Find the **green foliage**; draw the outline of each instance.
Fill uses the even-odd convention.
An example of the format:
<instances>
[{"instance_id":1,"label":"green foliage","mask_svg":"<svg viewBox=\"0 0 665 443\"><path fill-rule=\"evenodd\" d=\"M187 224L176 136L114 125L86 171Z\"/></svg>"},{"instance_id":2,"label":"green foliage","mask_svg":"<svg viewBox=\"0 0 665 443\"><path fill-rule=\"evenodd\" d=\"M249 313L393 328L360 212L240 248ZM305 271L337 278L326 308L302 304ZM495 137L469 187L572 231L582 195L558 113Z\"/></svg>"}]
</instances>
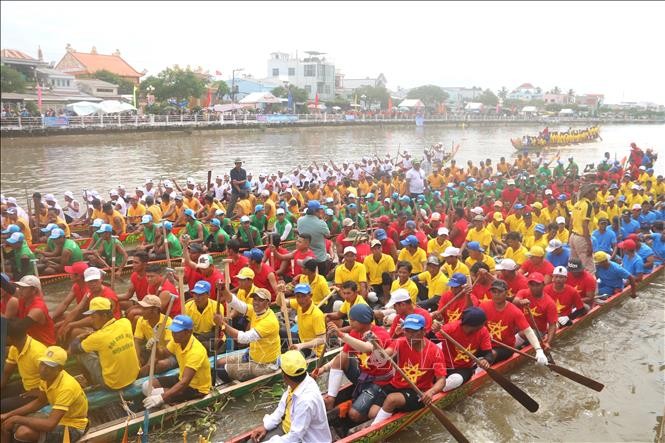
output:
<instances>
[{"instance_id":1,"label":"green foliage","mask_svg":"<svg viewBox=\"0 0 665 443\"><path fill-rule=\"evenodd\" d=\"M216 92L217 97L221 100L224 96L226 96L230 94L230 88L226 82L222 80L216 82L214 82L213 85L217 90L217 94Z\"/></svg>"},{"instance_id":2,"label":"green foliage","mask_svg":"<svg viewBox=\"0 0 665 443\"><path fill-rule=\"evenodd\" d=\"M387 90L384 85L380 85L375 87L371 86L363 86L354 90L353 94L358 97L357 98L359 105L362 100L361 96L365 95L367 102L367 107L375 103L380 103L382 109L387 108L389 98L389 94Z\"/></svg>"},{"instance_id":3,"label":"green foliage","mask_svg":"<svg viewBox=\"0 0 665 443\"><path fill-rule=\"evenodd\" d=\"M509 92L507 88L504 85L498 92L497 94L499 98L503 99L505 101L507 98Z\"/></svg>"},{"instance_id":4,"label":"green foliage","mask_svg":"<svg viewBox=\"0 0 665 443\"><path fill-rule=\"evenodd\" d=\"M205 80L198 77L190 70L186 70L176 67L174 68L167 68L162 71L156 76L151 76L147 78L141 83L140 88L142 92L146 92L149 85L153 86L156 99L160 101L164 101L173 98L179 101L193 97L199 97L205 92L206 88Z\"/></svg>"},{"instance_id":5,"label":"green foliage","mask_svg":"<svg viewBox=\"0 0 665 443\"><path fill-rule=\"evenodd\" d=\"M448 98L448 94L440 87L435 85L424 85L411 89L407 95L407 99L419 99L428 107L436 107L440 103L444 102Z\"/></svg>"},{"instance_id":6,"label":"green foliage","mask_svg":"<svg viewBox=\"0 0 665 443\"><path fill-rule=\"evenodd\" d=\"M25 100L24 105L27 111L33 116L38 116L40 115L37 103L33 101L26 101Z\"/></svg>"},{"instance_id":7,"label":"green foliage","mask_svg":"<svg viewBox=\"0 0 665 443\"><path fill-rule=\"evenodd\" d=\"M498 102L498 97L489 89L485 89L476 99L476 101L481 103L485 105L495 106Z\"/></svg>"},{"instance_id":8,"label":"green foliage","mask_svg":"<svg viewBox=\"0 0 665 443\"><path fill-rule=\"evenodd\" d=\"M26 79L22 73L6 65L2 64L0 68L1 88L2 92L24 92L26 85Z\"/></svg>"},{"instance_id":9,"label":"green foliage","mask_svg":"<svg viewBox=\"0 0 665 443\"><path fill-rule=\"evenodd\" d=\"M295 86L291 85L288 89L281 86L275 88L270 92L276 97L283 98L287 98L289 90L290 89L295 103L303 103L307 102L309 98L307 92L303 88L299 88Z\"/></svg>"},{"instance_id":10,"label":"green foliage","mask_svg":"<svg viewBox=\"0 0 665 443\"><path fill-rule=\"evenodd\" d=\"M347 110L350 106L350 101L344 98L338 96L334 98L336 99L326 101L326 105L327 105L329 109L334 106L338 106L339 107L343 109L341 110Z\"/></svg>"},{"instance_id":11,"label":"green foliage","mask_svg":"<svg viewBox=\"0 0 665 443\"><path fill-rule=\"evenodd\" d=\"M124 79L117 75L107 70L100 70L91 75L84 76L87 78L92 78L97 79L108 82L113 84L118 85L118 94L133 94L134 83L128 80Z\"/></svg>"}]
</instances>

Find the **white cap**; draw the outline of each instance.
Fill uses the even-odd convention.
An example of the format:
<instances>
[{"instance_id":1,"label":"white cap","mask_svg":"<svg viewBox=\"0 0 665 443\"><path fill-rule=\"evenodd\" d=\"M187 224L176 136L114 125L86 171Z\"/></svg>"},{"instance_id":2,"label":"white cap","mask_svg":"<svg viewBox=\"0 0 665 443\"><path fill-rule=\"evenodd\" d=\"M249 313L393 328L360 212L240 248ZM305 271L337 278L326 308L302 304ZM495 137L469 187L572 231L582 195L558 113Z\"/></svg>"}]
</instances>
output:
<instances>
[{"instance_id":1,"label":"white cap","mask_svg":"<svg viewBox=\"0 0 665 443\"><path fill-rule=\"evenodd\" d=\"M454 256L456 257L460 255L460 249L455 247L454 247L450 246L452 247L447 247L444 251L442 255L443 257L447 257Z\"/></svg>"},{"instance_id":2,"label":"white cap","mask_svg":"<svg viewBox=\"0 0 665 443\"><path fill-rule=\"evenodd\" d=\"M565 224L566 222L565 218L562 216L557 216L555 220L557 224Z\"/></svg>"},{"instance_id":3,"label":"white cap","mask_svg":"<svg viewBox=\"0 0 665 443\"><path fill-rule=\"evenodd\" d=\"M508 179L506 183L508 184L506 185L515 185L515 180L513 179Z\"/></svg>"},{"instance_id":4,"label":"white cap","mask_svg":"<svg viewBox=\"0 0 665 443\"><path fill-rule=\"evenodd\" d=\"M150 178L146 178L145 180L145 184L152 184L153 182L154 181Z\"/></svg>"},{"instance_id":5,"label":"white cap","mask_svg":"<svg viewBox=\"0 0 665 443\"><path fill-rule=\"evenodd\" d=\"M449 231L447 227L440 227L437 232L437 235L449 235Z\"/></svg>"},{"instance_id":6,"label":"white cap","mask_svg":"<svg viewBox=\"0 0 665 443\"><path fill-rule=\"evenodd\" d=\"M411 301L410 293L404 288L399 288L390 294L390 298L388 302L385 306L387 308L391 308L396 303L400 302Z\"/></svg>"},{"instance_id":7,"label":"white cap","mask_svg":"<svg viewBox=\"0 0 665 443\"><path fill-rule=\"evenodd\" d=\"M552 195L553 193L554 192L550 189L546 189L544 193L546 195Z\"/></svg>"},{"instance_id":8,"label":"white cap","mask_svg":"<svg viewBox=\"0 0 665 443\"><path fill-rule=\"evenodd\" d=\"M636 203L632 206L632 210L641 210L641 204L637 203Z\"/></svg>"},{"instance_id":9,"label":"white cap","mask_svg":"<svg viewBox=\"0 0 665 443\"><path fill-rule=\"evenodd\" d=\"M551 252L563 246L563 244L560 240L555 238L551 240L546 248L546 252Z\"/></svg>"},{"instance_id":10,"label":"white cap","mask_svg":"<svg viewBox=\"0 0 665 443\"><path fill-rule=\"evenodd\" d=\"M510 259L504 259L497 263L495 269L498 270L503 270L512 271L517 270L518 266L514 260Z\"/></svg>"},{"instance_id":11,"label":"white cap","mask_svg":"<svg viewBox=\"0 0 665 443\"><path fill-rule=\"evenodd\" d=\"M353 252L352 253L357 255L357 251L355 247L353 246L346 246L343 251L343 255L344 255L349 252Z\"/></svg>"},{"instance_id":12,"label":"white cap","mask_svg":"<svg viewBox=\"0 0 665 443\"><path fill-rule=\"evenodd\" d=\"M44 200L47 201L51 201L55 202L56 200L54 195L52 194L47 194L44 196Z\"/></svg>"},{"instance_id":13,"label":"white cap","mask_svg":"<svg viewBox=\"0 0 665 443\"><path fill-rule=\"evenodd\" d=\"M188 177L186 180L186 183L189 184L195 184L195 182L193 178L192 177Z\"/></svg>"},{"instance_id":14,"label":"white cap","mask_svg":"<svg viewBox=\"0 0 665 443\"><path fill-rule=\"evenodd\" d=\"M563 266L558 266L556 267L555 267L552 273L552 275L557 276L555 275L563 276L567 276L568 274L567 268Z\"/></svg>"},{"instance_id":15,"label":"white cap","mask_svg":"<svg viewBox=\"0 0 665 443\"><path fill-rule=\"evenodd\" d=\"M249 216L244 215L244 216L241 217L240 220L241 223L249 222L251 221Z\"/></svg>"},{"instance_id":16,"label":"white cap","mask_svg":"<svg viewBox=\"0 0 665 443\"><path fill-rule=\"evenodd\" d=\"M484 211L483 210L481 207L475 207L471 209L470 212L475 214L482 215Z\"/></svg>"},{"instance_id":17,"label":"white cap","mask_svg":"<svg viewBox=\"0 0 665 443\"><path fill-rule=\"evenodd\" d=\"M70 191L66 191L64 194L64 196L70 198L70 199L74 199L74 194Z\"/></svg>"},{"instance_id":18,"label":"white cap","mask_svg":"<svg viewBox=\"0 0 665 443\"><path fill-rule=\"evenodd\" d=\"M265 197L269 197L270 195L270 191L266 189L265 189L261 191L261 195Z\"/></svg>"},{"instance_id":19,"label":"white cap","mask_svg":"<svg viewBox=\"0 0 665 443\"><path fill-rule=\"evenodd\" d=\"M98 268L94 267L88 267L84 272L84 281L87 282L94 280L101 280L104 273L103 271Z\"/></svg>"},{"instance_id":20,"label":"white cap","mask_svg":"<svg viewBox=\"0 0 665 443\"><path fill-rule=\"evenodd\" d=\"M109 191L110 196L119 196L118 192L117 191L117 190L112 189L111 191L110 189L110 193Z\"/></svg>"},{"instance_id":21,"label":"white cap","mask_svg":"<svg viewBox=\"0 0 665 443\"><path fill-rule=\"evenodd\" d=\"M349 227L354 225L354 221L353 220L349 218L345 218L342 223L343 227Z\"/></svg>"},{"instance_id":22,"label":"white cap","mask_svg":"<svg viewBox=\"0 0 665 443\"><path fill-rule=\"evenodd\" d=\"M631 187L632 190L639 190L641 189L640 185L636 184L633 184Z\"/></svg>"},{"instance_id":23,"label":"white cap","mask_svg":"<svg viewBox=\"0 0 665 443\"><path fill-rule=\"evenodd\" d=\"M276 210L276 214L285 214L285 210L283 208L279 208Z\"/></svg>"},{"instance_id":24,"label":"white cap","mask_svg":"<svg viewBox=\"0 0 665 443\"><path fill-rule=\"evenodd\" d=\"M430 220L440 221L441 217L441 214L438 212L433 212L430 217Z\"/></svg>"}]
</instances>

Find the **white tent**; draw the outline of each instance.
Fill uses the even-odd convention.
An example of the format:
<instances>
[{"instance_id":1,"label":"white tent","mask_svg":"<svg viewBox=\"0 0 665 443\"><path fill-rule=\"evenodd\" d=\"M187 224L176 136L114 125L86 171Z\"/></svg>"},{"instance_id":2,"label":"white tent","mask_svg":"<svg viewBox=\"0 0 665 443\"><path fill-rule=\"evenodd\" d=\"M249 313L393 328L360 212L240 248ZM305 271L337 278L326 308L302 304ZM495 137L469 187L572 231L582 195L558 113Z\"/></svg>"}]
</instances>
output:
<instances>
[{"instance_id":1,"label":"white tent","mask_svg":"<svg viewBox=\"0 0 665 443\"><path fill-rule=\"evenodd\" d=\"M101 108L100 108L99 104L85 101L80 101L82 102L77 102L66 105L66 109L75 113L80 116L85 116L93 114L100 112Z\"/></svg>"},{"instance_id":2,"label":"white tent","mask_svg":"<svg viewBox=\"0 0 665 443\"><path fill-rule=\"evenodd\" d=\"M243 109L245 106L239 104L233 103L229 103L231 104L217 104L210 108L212 111L221 113L233 111L234 110Z\"/></svg>"},{"instance_id":3,"label":"white tent","mask_svg":"<svg viewBox=\"0 0 665 443\"><path fill-rule=\"evenodd\" d=\"M104 100L98 104L102 113L106 114L117 113L136 110L136 108L128 103L122 102L115 100Z\"/></svg>"},{"instance_id":4,"label":"white tent","mask_svg":"<svg viewBox=\"0 0 665 443\"><path fill-rule=\"evenodd\" d=\"M405 99L397 106L400 108L420 108L425 107L424 103L419 99Z\"/></svg>"},{"instance_id":5,"label":"white tent","mask_svg":"<svg viewBox=\"0 0 665 443\"><path fill-rule=\"evenodd\" d=\"M523 114L534 114L538 112L536 107L534 106L524 106L520 112Z\"/></svg>"},{"instance_id":6,"label":"white tent","mask_svg":"<svg viewBox=\"0 0 665 443\"><path fill-rule=\"evenodd\" d=\"M483 107L483 104L478 102L468 102L465 107L465 111L478 112L482 111Z\"/></svg>"},{"instance_id":7,"label":"white tent","mask_svg":"<svg viewBox=\"0 0 665 443\"><path fill-rule=\"evenodd\" d=\"M563 108L565 109L561 109L558 114L561 116L565 116L567 115L569 116L574 114L574 112L572 109L568 108Z\"/></svg>"},{"instance_id":8,"label":"white tent","mask_svg":"<svg viewBox=\"0 0 665 443\"><path fill-rule=\"evenodd\" d=\"M240 104L254 104L265 103L269 104L276 103L281 103L281 100L273 95L272 93L268 92L255 92L251 93L239 101Z\"/></svg>"}]
</instances>

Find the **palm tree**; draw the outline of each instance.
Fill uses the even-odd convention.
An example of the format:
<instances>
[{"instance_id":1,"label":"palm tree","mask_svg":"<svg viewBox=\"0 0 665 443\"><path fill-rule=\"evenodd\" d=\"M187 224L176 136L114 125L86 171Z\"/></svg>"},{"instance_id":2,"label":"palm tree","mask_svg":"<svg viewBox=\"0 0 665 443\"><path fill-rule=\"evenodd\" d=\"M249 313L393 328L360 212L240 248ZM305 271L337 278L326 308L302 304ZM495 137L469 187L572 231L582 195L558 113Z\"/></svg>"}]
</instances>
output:
<instances>
[{"instance_id":1,"label":"palm tree","mask_svg":"<svg viewBox=\"0 0 665 443\"><path fill-rule=\"evenodd\" d=\"M552 94L560 94L561 92L560 88L557 86L556 86L551 90Z\"/></svg>"},{"instance_id":2,"label":"palm tree","mask_svg":"<svg viewBox=\"0 0 665 443\"><path fill-rule=\"evenodd\" d=\"M497 96L504 100L506 100L508 93L507 87L503 86L502 87L498 92Z\"/></svg>"}]
</instances>

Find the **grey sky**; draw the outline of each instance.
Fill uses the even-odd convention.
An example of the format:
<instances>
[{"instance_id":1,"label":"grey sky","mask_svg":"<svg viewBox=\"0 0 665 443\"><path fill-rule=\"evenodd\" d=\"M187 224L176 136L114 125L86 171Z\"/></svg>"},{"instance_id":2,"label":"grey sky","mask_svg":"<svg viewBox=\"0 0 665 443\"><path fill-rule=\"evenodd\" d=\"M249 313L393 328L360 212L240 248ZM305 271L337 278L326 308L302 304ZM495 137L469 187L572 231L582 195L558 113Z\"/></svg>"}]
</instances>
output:
<instances>
[{"instance_id":1,"label":"grey sky","mask_svg":"<svg viewBox=\"0 0 665 443\"><path fill-rule=\"evenodd\" d=\"M100 53L110 53L117 48L133 67L154 74L172 64L200 66L213 72L220 70L227 79L233 68L242 67L257 78L266 77L266 62L270 52L323 51L350 78L374 76L383 71L391 88L433 83L442 86L479 86L497 91L502 85L511 89L526 81L547 90L557 86L566 91L571 87L578 93L605 93L607 102L650 101L665 104L662 22L665 15L665 3L635 2L496 3L364 2L319 3L315 2L236 3L188 2L60 2L46 3L1 1L1 47L21 50L35 57L40 44L47 61L59 61L68 42L77 50L88 52L94 44Z\"/></svg>"}]
</instances>

